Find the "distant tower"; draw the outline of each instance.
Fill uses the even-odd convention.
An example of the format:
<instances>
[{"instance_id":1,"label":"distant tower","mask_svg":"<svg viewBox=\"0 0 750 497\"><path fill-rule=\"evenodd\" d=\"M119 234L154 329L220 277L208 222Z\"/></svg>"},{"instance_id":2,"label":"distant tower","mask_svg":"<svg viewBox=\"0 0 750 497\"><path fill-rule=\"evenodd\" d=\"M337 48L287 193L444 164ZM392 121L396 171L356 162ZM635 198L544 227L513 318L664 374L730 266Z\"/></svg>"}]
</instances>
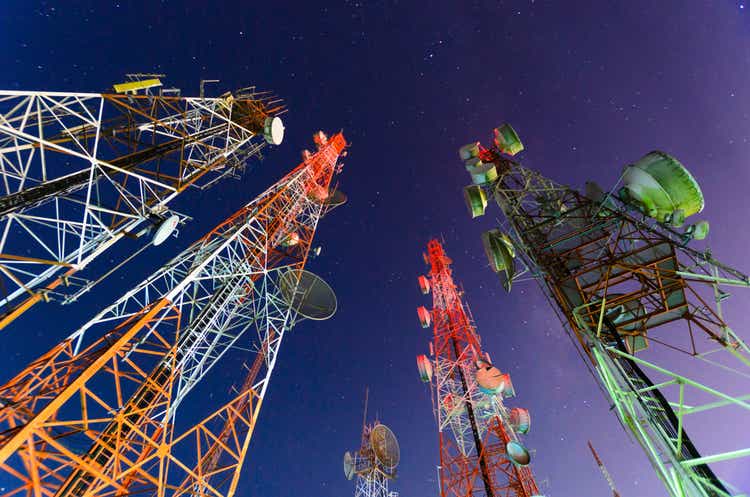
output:
<instances>
[{"instance_id":1,"label":"distant tower","mask_svg":"<svg viewBox=\"0 0 750 497\"><path fill-rule=\"evenodd\" d=\"M164 89L158 75L135 74L107 93L84 93L0 90L0 293L0 329L41 300L69 304L147 246L163 243L189 217L169 210L168 205L180 194L192 188L205 189L225 178L238 177L252 156L260 157L260 150L267 144L279 145L285 132L279 115L286 111L280 99L251 87L211 98L181 96L179 89ZM94 265L90 276L82 279L80 272L117 242L125 239L118 259L106 265Z\"/></svg>"},{"instance_id":2,"label":"distant tower","mask_svg":"<svg viewBox=\"0 0 750 497\"><path fill-rule=\"evenodd\" d=\"M620 497L620 495L616 489L616 488L610 474L601 460L591 442L592 441L588 441L588 445L597 464L604 477L611 489L613 493L613 497Z\"/></svg>"},{"instance_id":3,"label":"distant tower","mask_svg":"<svg viewBox=\"0 0 750 497\"><path fill-rule=\"evenodd\" d=\"M397 473L396 469L400 459L400 449L396 437L390 429L376 420L370 424L366 423L367 415L367 395L366 397L360 448L353 453L347 451L344 456L344 472L347 479L351 480L356 477L355 497L398 497L398 493L389 489L389 481L396 478Z\"/></svg>"},{"instance_id":4,"label":"distant tower","mask_svg":"<svg viewBox=\"0 0 750 497\"><path fill-rule=\"evenodd\" d=\"M608 192L589 182L583 194L521 165L510 157L524 149L516 132L507 124L495 129L493 142L488 148L477 142L461 147L459 154L473 182L463 192L471 217L483 216L489 199L494 199L505 217L500 226L481 235L490 266L508 292L518 277L535 277L589 369L598 379L620 421L645 450L655 471L672 497L726 497L739 494L715 474L709 464L750 456L750 449L741 437L721 437L722 452L702 456L684 429L693 422L705 427L714 426L716 419L750 420L750 406L744 397L722 391L727 385L735 389L747 384L750 348L725 322L721 306L729 296L728 287L750 287L750 277L714 259L709 250L695 250L693 242L708 236L708 221L685 223L687 218L702 211L705 202L699 184L681 163L665 152L653 151L623 169L619 189ZM700 369L702 381L689 377Z\"/></svg>"},{"instance_id":5,"label":"distant tower","mask_svg":"<svg viewBox=\"0 0 750 497\"><path fill-rule=\"evenodd\" d=\"M332 181L346 143L341 132L328 139L321 131L314 136L319 149L272 186L214 228L55 347L30 364L0 388L0 496L107 497L117 495L169 497L231 497L237 488L240 472L278 356L284 334L300 319L325 320L336 311L336 298L329 286L305 268L319 220L346 198L333 189ZM211 390L196 387L205 377L212 377ZM243 372L237 360L244 359L250 364ZM236 358L232 367L227 367L225 355Z\"/></svg>"},{"instance_id":6,"label":"distant tower","mask_svg":"<svg viewBox=\"0 0 750 497\"><path fill-rule=\"evenodd\" d=\"M431 240L424 258L430 269L429 276L420 276L418 280L422 294L433 293L433 307L431 311L422 306L417 309L419 320L423 328L433 328L433 340L430 344L430 358L424 355L417 356L417 364L422 381L430 383L433 390L433 403L438 425L440 453L440 497L507 497L534 497L540 495L530 467L530 455L518 436L527 433L530 427L530 416L528 410L519 408L506 409L503 399L516 395L509 375L492 365L489 355L482 350L480 337L475 328L472 319L452 278L451 262L438 240Z\"/></svg>"}]
</instances>

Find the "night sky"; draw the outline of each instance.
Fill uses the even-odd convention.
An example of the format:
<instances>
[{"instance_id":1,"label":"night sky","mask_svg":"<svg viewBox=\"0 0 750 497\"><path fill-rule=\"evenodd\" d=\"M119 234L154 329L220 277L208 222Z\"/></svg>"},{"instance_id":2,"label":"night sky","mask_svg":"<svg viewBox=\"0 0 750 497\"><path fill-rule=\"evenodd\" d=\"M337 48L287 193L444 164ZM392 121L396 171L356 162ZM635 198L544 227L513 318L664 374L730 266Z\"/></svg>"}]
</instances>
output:
<instances>
[{"instance_id":1,"label":"night sky","mask_svg":"<svg viewBox=\"0 0 750 497\"><path fill-rule=\"evenodd\" d=\"M341 465L343 451L357 449L365 387L370 386L370 415L376 415L400 437L402 461L394 488L404 497L436 496L437 436L427 387L419 382L414 356L426 352L429 333L418 326L415 307L431 303L419 293L415 277L426 271L421 254L431 236L442 236L487 349L501 370L510 372L518 395L508 403L532 410L532 428L526 444L535 450L533 468L544 493L552 497L610 495L585 443L591 438L624 497L657 497L665 494L641 450L626 436L534 283L517 284L510 295L505 294L482 253L480 235L500 213L491 207L482 220L470 221L460 192L469 179L457 157L457 147L475 139L488 140L494 126L510 121L527 147L522 162L561 182L579 187L589 178L608 188L617 180L623 165L658 147L676 156L695 174L707 198L703 218L711 221L710 245L718 259L750 272L746 258L748 209L750 102L750 10L737 1L553 2L536 1L394 2L367 1L325 2L37 2L6 0L0 7L0 88L31 90L104 91L128 72L160 72L185 94L197 94L200 78L222 80L209 95L253 84L274 90L288 102L286 141L240 181L224 183L205 193L185 195L172 206L195 217L178 238L155 248L72 307L36 307L0 336L4 358L1 381L6 379L299 162L301 148L311 148L313 131L343 129L352 146L340 181L351 202L324 219L317 234L324 251L308 268L324 276L338 292L339 312L329 322L304 322L287 335L243 472L238 497L343 497L354 493L353 483L345 480ZM734 436L750 445L748 430L723 419L690 431L699 443ZM738 291L727 307L729 323L748 340L742 309L750 305L749 292ZM750 482L746 464L716 466L719 474L748 493ZM241 371L225 366L220 375L241 378Z\"/></svg>"}]
</instances>

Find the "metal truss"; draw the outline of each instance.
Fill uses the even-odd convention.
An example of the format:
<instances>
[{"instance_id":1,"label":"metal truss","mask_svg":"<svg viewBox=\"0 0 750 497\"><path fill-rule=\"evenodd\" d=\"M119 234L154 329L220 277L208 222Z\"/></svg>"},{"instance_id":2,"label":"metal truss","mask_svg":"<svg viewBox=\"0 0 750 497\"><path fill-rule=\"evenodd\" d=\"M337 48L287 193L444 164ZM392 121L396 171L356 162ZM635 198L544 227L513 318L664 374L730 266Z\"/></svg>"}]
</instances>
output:
<instances>
[{"instance_id":1,"label":"metal truss","mask_svg":"<svg viewBox=\"0 0 750 497\"><path fill-rule=\"evenodd\" d=\"M738 494L716 476L708 464L750 455L750 448L736 448L703 458L685 431L687 419L714 409L734 409L747 416L747 395L733 396L671 371L662 362L667 354L683 356L686 372L698 367L713 372L711 377L720 384L743 385L750 362L750 349L723 319L722 304L729 296L727 286L750 287L750 277L714 259L709 251L696 251L689 246L691 238L640 214L614 196L589 187L587 197L501 156L496 149L481 149L482 161L495 163L500 177L484 187L502 209L518 257L516 263L536 278L561 321L605 390L621 422L642 446L671 497L726 497ZM688 391L693 390L698 407L687 404ZM713 396L713 402L699 400Z\"/></svg>"},{"instance_id":2,"label":"metal truss","mask_svg":"<svg viewBox=\"0 0 750 497\"><path fill-rule=\"evenodd\" d=\"M370 444L370 432L378 423L371 425L365 425L363 429L361 449L355 454L354 460L356 476L355 489L355 497L399 497L399 492L389 490L389 482L393 477L393 475L387 475L382 471L378 467L374 453Z\"/></svg>"},{"instance_id":3,"label":"metal truss","mask_svg":"<svg viewBox=\"0 0 750 497\"><path fill-rule=\"evenodd\" d=\"M338 157L346 145L343 135L337 133L329 142L321 141L317 153L103 311L0 388L0 466L7 481L2 496L110 496L127 494L211 496L233 496L285 332L300 318L293 304L302 288L297 286L320 218L328 207L314 192L329 189ZM191 391L233 347L253 359L241 383L224 400L190 397ZM284 243L292 232L298 234L295 245ZM192 409L177 409L188 398Z\"/></svg>"},{"instance_id":4,"label":"metal truss","mask_svg":"<svg viewBox=\"0 0 750 497\"><path fill-rule=\"evenodd\" d=\"M168 212L168 204L189 187L206 188L225 178L239 176L252 156L261 155L265 118L284 112L281 102L269 94L250 88L215 98L183 97L167 91L155 93L150 88L139 94L0 91L0 304L1 328L40 300L70 303L99 281L78 277L77 273L122 238L141 238L169 215L178 215L183 223L188 216Z\"/></svg>"},{"instance_id":5,"label":"metal truss","mask_svg":"<svg viewBox=\"0 0 750 497\"><path fill-rule=\"evenodd\" d=\"M355 489L355 497L398 497L398 492L392 491L389 490L389 479L381 473L376 472L368 477L358 475L356 480Z\"/></svg>"},{"instance_id":6,"label":"metal truss","mask_svg":"<svg viewBox=\"0 0 750 497\"><path fill-rule=\"evenodd\" d=\"M500 395L491 396L481 392L476 380L477 361L489 361L488 356L482 352L481 340L474 325L470 312L452 278L451 262L438 240L430 240L425 260L430 264L429 285L433 298L433 307L430 313L433 325L433 342L431 346L433 373L431 384L433 388L433 405L438 426L440 447L440 491L442 497L468 497L478 495L490 497L513 496L536 497L540 494L530 467L515 464L506 453L506 445L511 441L520 442L519 436L511 426L509 413Z\"/></svg>"}]
</instances>

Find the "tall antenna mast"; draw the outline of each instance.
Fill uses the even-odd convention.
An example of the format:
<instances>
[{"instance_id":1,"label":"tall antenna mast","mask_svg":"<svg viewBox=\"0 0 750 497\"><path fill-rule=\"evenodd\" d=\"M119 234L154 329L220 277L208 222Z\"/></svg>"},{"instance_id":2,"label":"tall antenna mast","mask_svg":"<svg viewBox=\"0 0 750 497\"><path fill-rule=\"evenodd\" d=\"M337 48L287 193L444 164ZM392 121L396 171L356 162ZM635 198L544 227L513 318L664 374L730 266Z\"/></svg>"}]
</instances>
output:
<instances>
[{"instance_id":1,"label":"tall antenna mast","mask_svg":"<svg viewBox=\"0 0 750 497\"><path fill-rule=\"evenodd\" d=\"M616 489L613 480L605 466L599 457L591 441L588 441L588 445L598 466L604 477L611 489L613 493L613 497L620 497L620 495Z\"/></svg>"},{"instance_id":2,"label":"tall antenna mast","mask_svg":"<svg viewBox=\"0 0 750 497\"><path fill-rule=\"evenodd\" d=\"M530 413L524 408L505 408L504 399L516 395L510 377L492 365L488 354L482 350L480 336L475 328L462 295L452 277L451 261L439 240L434 239L429 241L424 259L430 268L428 275L417 277L422 294L432 293L432 310L420 306L416 312L423 328L432 329L431 358L424 355L417 356L417 365L422 381L430 384L436 417L440 450L439 481L441 497L539 497L539 491L530 467L531 454L521 443L520 435L527 433L530 427Z\"/></svg>"},{"instance_id":3,"label":"tall antenna mast","mask_svg":"<svg viewBox=\"0 0 750 497\"><path fill-rule=\"evenodd\" d=\"M345 476L349 481L356 478L355 487L355 497L398 497L398 493L390 490L390 481L396 478L398 465L400 460L400 449L397 439L390 429L376 420L371 424L367 424L366 419L369 391L367 386L365 400L365 416L363 423L359 450L352 452L348 451L344 453L343 467Z\"/></svg>"},{"instance_id":4,"label":"tall antenna mast","mask_svg":"<svg viewBox=\"0 0 750 497\"><path fill-rule=\"evenodd\" d=\"M331 180L346 142L341 132L329 139L322 133L315 134L318 151L249 203L222 222L64 340L30 364L0 388L0 474L3 482L0 497L22 494L67 497L105 497L115 495L232 497L237 488L240 474L285 333L301 319L324 320L336 311L336 296L326 283L305 269L319 221L342 197L330 194ZM253 364L244 376L231 377L235 391L213 388L210 397L193 388L207 376L219 381L215 366L227 356ZM222 372L244 369L225 367Z\"/></svg>"},{"instance_id":5,"label":"tall antenna mast","mask_svg":"<svg viewBox=\"0 0 750 497\"><path fill-rule=\"evenodd\" d=\"M750 276L716 260L708 249L698 250L694 245L708 236L708 221L686 221L703 210L704 198L698 182L678 160L662 151L653 151L623 169L620 190L607 192L591 181L582 193L523 166L512 158L524 148L514 129L506 124L496 127L491 145L471 143L458 150L473 184L464 187L464 197L472 218L484 215L489 199L494 199L504 218L498 227L481 235L490 266L508 293L515 282L532 275L536 279L591 374L596 378L621 423L641 446L671 497L730 497L738 493L711 468L715 463L730 461L747 466L750 449L740 436L717 440L720 450L703 456L686 431L692 426L709 426L716 417L739 416L750 423L750 406L743 397L726 391L726 385L747 385L747 371L750 366L750 347L724 320L721 303L729 297L728 287L750 287ZM691 375L700 369L700 380L673 371L675 359L680 360L679 370Z\"/></svg>"},{"instance_id":6,"label":"tall antenna mast","mask_svg":"<svg viewBox=\"0 0 750 497\"><path fill-rule=\"evenodd\" d=\"M266 145L279 145L285 132L279 116L287 110L271 93L248 88L212 98L188 97L162 87L161 74L130 74L128 80L103 93L57 92L0 90L0 212L0 330L39 302L72 303L150 244L159 245L172 235L190 217L171 211L168 206L179 195L192 188L204 189L227 178L237 178ZM91 262L121 240L130 251L110 265L82 274Z\"/></svg>"}]
</instances>

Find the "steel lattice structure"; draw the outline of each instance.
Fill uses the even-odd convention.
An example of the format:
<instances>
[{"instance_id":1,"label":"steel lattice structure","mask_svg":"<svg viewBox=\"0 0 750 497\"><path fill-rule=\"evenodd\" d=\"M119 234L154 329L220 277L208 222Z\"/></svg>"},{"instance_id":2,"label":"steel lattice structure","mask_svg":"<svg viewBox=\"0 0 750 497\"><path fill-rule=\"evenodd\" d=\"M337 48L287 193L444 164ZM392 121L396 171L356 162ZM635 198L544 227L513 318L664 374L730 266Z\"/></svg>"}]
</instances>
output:
<instances>
[{"instance_id":1,"label":"steel lattice structure","mask_svg":"<svg viewBox=\"0 0 750 497\"><path fill-rule=\"evenodd\" d=\"M750 357L748 345L734 333L723 318L722 304L729 296L727 286L749 287L750 277L714 259L710 252L691 248L693 227L681 232L645 215L613 193L605 193L594 184L589 184L585 195L525 167L504 155L497 143L487 148L477 145L480 167L494 166L495 176L469 188L482 188L481 198L493 197L506 218L499 228L508 232L517 259L500 272L505 288L510 291L512 281L533 275L589 365L593 365L595 374L623 425L644 449L655 471L673 497L725 497L736 494L729 484L719 479L708 464L750 456L750 447L736 447L736 440L724 441L735 446L708 456L701 455L685 430L685 425L702 416L707 427L728 410L750 421L749 395L730 394L726 388L745 384ZM711 370L714 387L690 377L697 369ZM681 357L679 373L666 365L675 363L675 357Z\"/></svg>"},{"instance_id":2,"label":"steel lattice structure","mask_svg":"<svg viewBox=\"0 0 750 497\"><path fill-rule=\"evenodd\" d=\"M214 98L180 96L178 90L157 90L162 85L158 79L137 80L150 75L133 75L134 82L114 86L127 93L79 93L19 91L0 91L0 306L0 328L41 300L69 303L98 282L76 274L122 238L139 238L173 215L183 223L188 216L168 212L168 204L189 187L206 188L224 178L238 176L271 138L269 126L274 117L285 111L280 99L251 87Z\"/></svg>"},{"instance_id":3,"label":"steel lattice structure","mask_svg":"<svg viewBox=\"0 0 750 497\"><path fill-rule=\"evenodd\" d=\"M329 140L321 133L315 135L319 150L300 165L37 360L0 388L0 463L6 483L2 496L109 496L131 494L166 496L232 496L237 488L239 475L285 332L294 325L308 299L309 286L300 283L319 219L331 208L327 194L346 143L340 132ZM216 391L204 398L190 397L191 409L178 409L188 394L228 351L248 353L252 362L239 386L223 404ZM241 380L240 370L231 379Z\"/></svg>"},{"instance_id":4,"label":"steel lattice structure","mask_svg":"<svg viewBox=\"0 0 750 497\"><path fill-rule=\"evenodd\" d=\"M389 482L397 477L397 467L400 460L400 449L395 436L391 430L377 420L370 424L367 423L367 405L369 394L369 388L366 393L360 447L353 454L347 451L344 456L344 474L350 480L356 477L355 488L355 497L398 497L399 493L389 489Z\"/></svg>"},{"instance_id":5,"label":"steel lattice structure","mask_svg":"<svg viewBox=\"0 0 750 497\"><path fill-rule=\"evenodd\" d=\"M370 441L372 430L380 424L377 421L372 424L366 425L363 428L361 445L354 457L354 470L356 475L355 490L355 497L398 497L400 493L390 490L389 485L390 480L395 478L395 468L392 473L384 471L379 466Z\"/></svg>"},{"instance_id":6,"label":"steel lattice structure","mask_svg":"<svg viewBox=\"0 0 750 497\"><path fill-rule=\"evenodd\" d=\"M481 390L477 378L480 367L489 369L491 363L487 354L482 351L481 342L468 309L452 277L451 261L439 241L433 239L428 244L425 260L430 267L428 277L420 276L420 285L423 293L432 292L433 306L431 312L422 307L417 310L423 327L432 325L433 339L430 345L431 359L419 355L417 359L423 381L430 382L439 435L440 457L439 476L441 497L469 497L479 495L490 497L531 497L540 494L527 460L515 459L509 450L518 447L525 451L520 442L512 412L505 407L502 397L514 394L509 376L502 375L502 392L489 394ZM500 371L493 367L492 371L500 378Z\"/></svg>"}]
</instances>

